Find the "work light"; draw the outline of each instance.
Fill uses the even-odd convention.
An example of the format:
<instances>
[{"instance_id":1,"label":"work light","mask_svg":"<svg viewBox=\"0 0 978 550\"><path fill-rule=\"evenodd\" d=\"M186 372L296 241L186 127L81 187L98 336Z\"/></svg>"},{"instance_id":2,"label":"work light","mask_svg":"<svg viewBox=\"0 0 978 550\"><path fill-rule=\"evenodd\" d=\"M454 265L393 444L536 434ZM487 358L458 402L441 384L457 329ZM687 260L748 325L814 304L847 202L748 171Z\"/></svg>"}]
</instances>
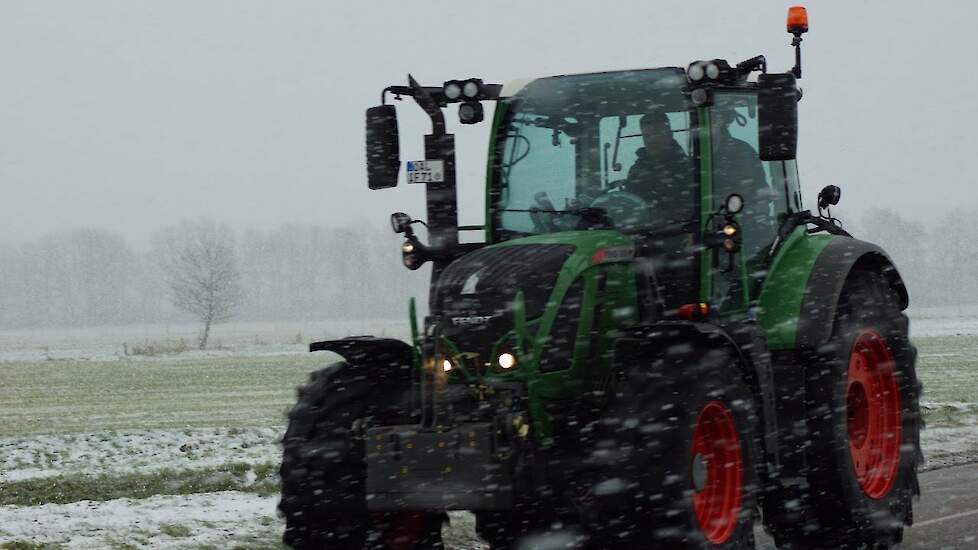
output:
<instances>
[{"instance_id":1,"label":"work light","mask_svg":"<svg viewBox=\"0 0 978 550\"><path fill-rule=\"evenodd\" d=\"M474 124L482 121L484 117L484 114L482 106L478 101L468 101L461 104L458 111L460 122L463 124Z\"/></svg>"},{"instance_id":2,"label":"work light","mask_svg":"<svg viewBox=\"0 0 978 550\"><path fill-rule=\"evenodd\" d=\"M462 88L461 84L457 81L452 80L444 83L443 87L443 91L446 98L453 101L458 99L462 94Z\"/></svg>"},{"instance_id":3,"label":"work light","mask_svg":"<svg viewBox=\"0 0 978 550\"><path fill-rule=\"evenodd\" d=\"M462 94L469 99L475 99L481 95L482 87L482 83L480 79L469 79L462 85Z\"/></svg>"}]
</instances>

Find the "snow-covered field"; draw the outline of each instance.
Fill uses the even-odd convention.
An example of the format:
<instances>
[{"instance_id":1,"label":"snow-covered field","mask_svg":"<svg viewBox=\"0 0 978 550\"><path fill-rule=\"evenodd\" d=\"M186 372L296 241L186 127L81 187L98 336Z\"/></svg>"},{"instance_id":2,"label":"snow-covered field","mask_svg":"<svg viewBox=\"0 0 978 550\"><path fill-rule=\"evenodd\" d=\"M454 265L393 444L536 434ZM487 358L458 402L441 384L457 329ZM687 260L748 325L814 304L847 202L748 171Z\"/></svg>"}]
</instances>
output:
<instances>
[{"instance_id":1,"label":"snow-covered field","mask_svg":"<svg viewBox=\"0 0 978 550\"><path fill-rule=\"evenodd\" d=\"M218 351L131 356L132 345L194 338L194 327L132 327L122 330L45 331L0 333L0 420L0 481L0 544L19 543L18 548L278 548L282 525L276 513L277 496L267 488L274 487L284 411L294 396L292 388L314 364L304 361L306 342L325 336L372 333L404 338L404 325L379 322L324 329L325 324L265 324L221 326L215 335ZM923 404L929 427L921 436L929 468L978 460L978 309L957 311L921 310L912 312L913 332L921 351L919 373L926 386ZM134 400L114 401L111 387L87 402L90 380L111 380L139 368L134 377L175 377L175 390L154 402L154 386L128 382L123 391L133 391ZM454 549L486 548L474 535L471 515L455 512L445 534ZM254 361L238 372L229 373L228 358ZM258 419L264 414L269 420L252 425L230 424L227 418ZM213 411L223 412L219 426L200 423ZM31 372L46 373L36 386L25 381ZM119 487L100 487L93 480L110 480ZM216 389L213 397L201 396L213 381ZM133 498L129 486L150 492ZM45 419L36 423L25 422L19 415ZM78 373L77 388L70 388L72 372ZM145 404L149 414L132 414ZM46 385L52 372L62 375ZM277 394L268 386L284 385ZM154 494L155 483L165 488Z\"/></svg>"}]
</instances>

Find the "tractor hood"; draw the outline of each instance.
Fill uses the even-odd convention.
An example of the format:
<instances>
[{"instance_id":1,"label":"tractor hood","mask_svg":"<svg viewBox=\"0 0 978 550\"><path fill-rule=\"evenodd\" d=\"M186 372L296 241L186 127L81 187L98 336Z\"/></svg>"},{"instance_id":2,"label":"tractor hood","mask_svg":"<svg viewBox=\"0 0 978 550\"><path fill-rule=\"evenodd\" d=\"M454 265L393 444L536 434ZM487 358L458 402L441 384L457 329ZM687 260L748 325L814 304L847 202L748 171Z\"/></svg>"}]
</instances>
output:
<instances>
[{"instance_id":1,"label":"tractor hood","mask_svg":"<svg viewBox=\"0 0 978 550\"><path fill-rule=\"evenodd\" d=\"M585 270L597 264L613 261L627 261L631 259L632 244L630 239L615 231L574 231L522 238L483 248L459 258L447 267L433 290L433 312L440 320L441 335L458 347L458 352L488 354L496 341L514 328L512 305L518 292L523 291L526 316L530 321L543 317L547 311L559 305L568 286Z\"/></svg>"}]
</instances>

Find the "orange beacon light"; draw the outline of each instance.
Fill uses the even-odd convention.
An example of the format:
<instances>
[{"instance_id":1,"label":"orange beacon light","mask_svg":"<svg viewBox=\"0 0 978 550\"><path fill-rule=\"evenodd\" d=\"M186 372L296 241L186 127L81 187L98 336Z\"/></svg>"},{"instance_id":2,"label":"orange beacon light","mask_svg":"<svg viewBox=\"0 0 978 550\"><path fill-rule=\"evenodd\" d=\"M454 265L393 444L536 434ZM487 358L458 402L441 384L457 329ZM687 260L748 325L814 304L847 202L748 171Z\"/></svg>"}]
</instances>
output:
<instances>
[{"instance_id":1,"label":"orange beacon light","mask_svg":"<svg viewBox=\"0 0 978 550\"><path fill-rule=\"evenodd\" d=\"M787 19L787 32L794 34L801 34L808 31L808 18L806 8L802 6L794 6L789 8Z\"/></svg>"}]
</instances>

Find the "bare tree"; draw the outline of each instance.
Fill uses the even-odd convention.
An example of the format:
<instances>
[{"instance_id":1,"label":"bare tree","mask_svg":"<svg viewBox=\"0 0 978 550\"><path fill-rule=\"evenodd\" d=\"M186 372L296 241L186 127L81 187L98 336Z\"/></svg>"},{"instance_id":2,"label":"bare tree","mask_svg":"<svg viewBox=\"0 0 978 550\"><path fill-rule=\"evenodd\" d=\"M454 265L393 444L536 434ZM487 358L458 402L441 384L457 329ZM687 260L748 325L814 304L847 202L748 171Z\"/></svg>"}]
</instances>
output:
<instances>
[{"instance_id":1,"label":"bare tree","mask_svg":"<svg viewBox=\"0 0 978 550\"><path fill-rule=\"evenodd\" d=\"M234 236L226 226L219 226L211 221L183 221L179 226L166 229L158 239L156 243L164 274L175 306L194 315L204 326L198 349L205 350L212 325L231 319L242 295L240 285L240 274L236 257Z\"/></svg>"}]
</instances>

